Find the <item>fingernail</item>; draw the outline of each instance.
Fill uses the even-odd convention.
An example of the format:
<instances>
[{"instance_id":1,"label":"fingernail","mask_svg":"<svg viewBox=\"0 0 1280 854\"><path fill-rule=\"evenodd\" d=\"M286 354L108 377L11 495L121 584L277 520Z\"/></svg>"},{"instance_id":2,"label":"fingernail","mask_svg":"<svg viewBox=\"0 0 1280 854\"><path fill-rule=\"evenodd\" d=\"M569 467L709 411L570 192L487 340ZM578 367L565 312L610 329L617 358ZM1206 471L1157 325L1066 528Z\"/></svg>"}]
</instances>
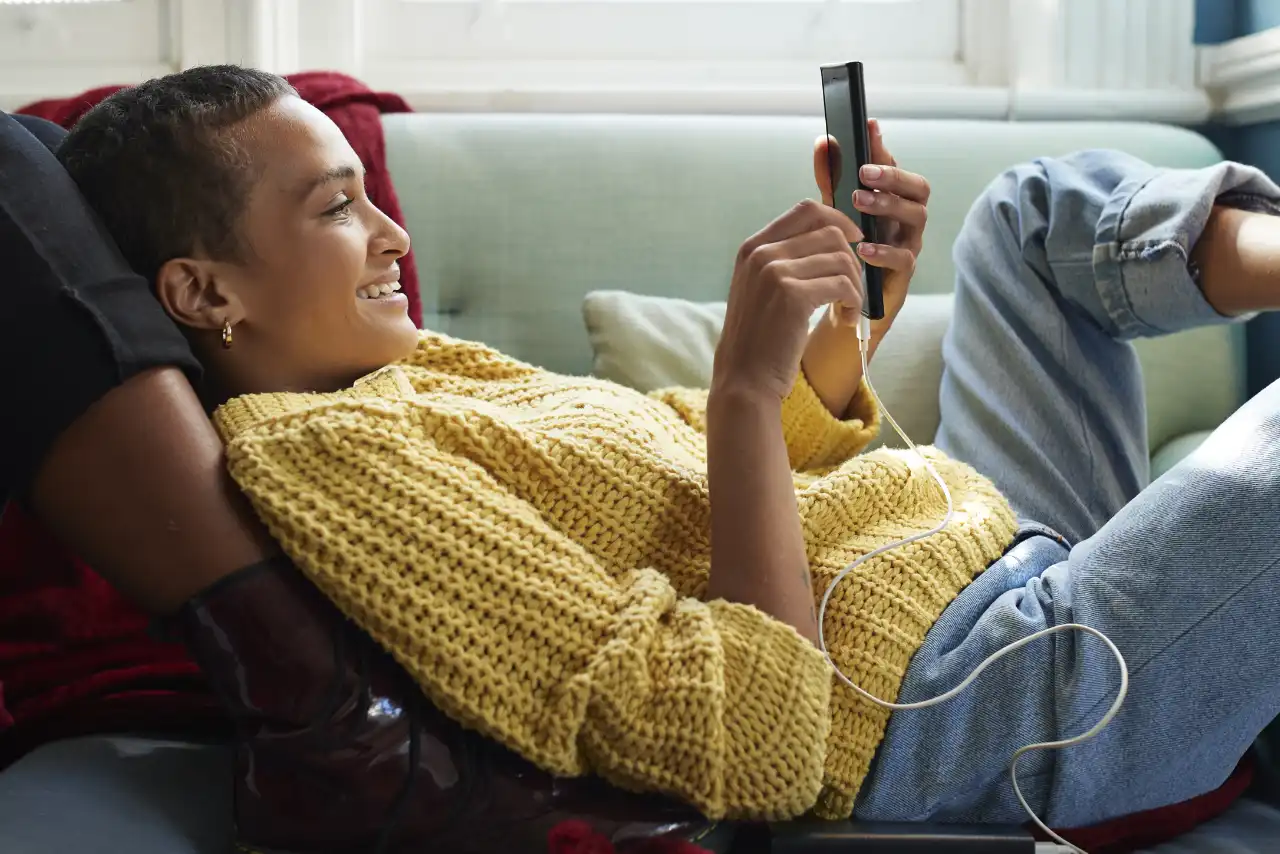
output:
<instances>
[{"instance_id":1,"label":"fingernail","mask_svg":"<svg viewBox=\"0 0 1280 854\"><path fill-rule=\"evenodd\" d=\"M883 170L879 165L867 164L862 167L861 172L864 180L875 180L881 177Z\"/></svg>"},{"instance_id":2,"label":"fingernail","mask_svg":"<svg viewBox=\"0 0 1280 854\"><path fill-rule=\"evenodd\" d=\"M875 118L869 120L871 125L872 131L875 136L881 136L881 128L879 120Z\"/></svg>"},{"instance_id":3,"label":"fingernail","mask_svg":"<svg viewBox=\"0 0 1280 854\"><path fill-rule=\"evenodd\" d=\"M872 256L876 254L876 248L874 244L866 243L865 242L858 245L858 254L865 256Z\"/></svg>"},{"instance_id":4,"label":"fingernail","mask_svg":"<svg viewBox=\"0 0 1280 854\"><path fill-rule=\"evenodd\" d=\"M855 206L864 207L873 207L877 204L876 194L869 191L859 190L854 192L854 202Z\"/></svg>"}]
</instances>

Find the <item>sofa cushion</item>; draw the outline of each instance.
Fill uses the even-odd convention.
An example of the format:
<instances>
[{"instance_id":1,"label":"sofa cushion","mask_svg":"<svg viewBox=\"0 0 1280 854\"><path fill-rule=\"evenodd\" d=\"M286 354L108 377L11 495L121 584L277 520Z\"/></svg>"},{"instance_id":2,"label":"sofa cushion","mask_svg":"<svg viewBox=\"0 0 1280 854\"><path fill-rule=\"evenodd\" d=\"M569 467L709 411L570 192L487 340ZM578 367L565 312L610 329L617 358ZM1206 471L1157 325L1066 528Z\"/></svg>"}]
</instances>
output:
<instances>
[{"instance_id":1,"label":"sofa cushion","mask_svg":"<svg viewBox=\"0 0 1280 854\"><path fill-rule=\"evenodd\" d=\"M598 376L644 391L670 386L706 387L710 383L714 351L724 318L724 302L699 303L684 299L641 295L618 291L598 291L588 294L583 303L583 313L594 354L593 372ZM881 399L914 442L931 443L938 427L938 390L941 377L941 342L950 319L952 295L913 295L909 296L892 332L880 343L870 376ZM882 433L877 441L899 442Z\"/></svg>"},{"instance_id":2,"label":"sofa cushion","mask_svg":"<svg viewBox=\"0 0 1280 854\"><path fill-rule=\"evenodd\" d=\"M1153 480L1160 477L1171 469L1180 461L1192 453L1210 436L1212 431L1196 431L1175 438L1161 446L1152 456L1151 475Z\"/></svg>"},{"instance_id":3,"label":"sofa cushion","mask_svg":"<svg viewBox=\"0 0 1280 854\"><path fill-rule=\"evenodd\" d=\"M705 387L710 383L714 353L725 315L724 302L699 302L678 298L635 294L624 291L592 291L583 300L582 311L594 357L593 374L645 392L668 386ZM892 330L881 343L871 369L871 379L884 404L914 442L932 443L939 423L938 390L942 372L941 341L950 320L952 295L911 294ZM1202 443L1210 431L1193 431L1164 442L1152 457L1152 478L1159 477ZM899 440L883 431L872 448L886 441L898 445Z\"/></svg>"}]
</instances>

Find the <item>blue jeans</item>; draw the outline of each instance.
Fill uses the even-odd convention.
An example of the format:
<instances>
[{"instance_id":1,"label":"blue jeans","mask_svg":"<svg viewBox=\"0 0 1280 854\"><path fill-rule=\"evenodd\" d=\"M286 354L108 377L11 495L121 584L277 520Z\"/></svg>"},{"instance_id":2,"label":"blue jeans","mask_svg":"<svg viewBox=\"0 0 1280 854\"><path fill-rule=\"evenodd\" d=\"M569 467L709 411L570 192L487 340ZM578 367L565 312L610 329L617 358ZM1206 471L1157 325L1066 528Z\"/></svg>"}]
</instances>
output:
<instances>
[{"instance_id":1,"label":"blue jeans","mask_svg":"<svg viewBox=\"0 0 1280 854\"><path fill-rule=\"evenodd\" d=\"M1215 202L1277 212L1280 190L1257 170L1229 163L1202 170L1162 170L1120 153L1092 151L1021 166L1002 175L973 206L956 246L956 307L945 345L938 447L993 479L1020 515L1060 531L1064 538L1031 534L990 567L944 613L909 666L898 702L925 700L957 685L981 660L1011 642L1057 623L1080 622L1103 631L1125 654L1132 681L1126 705L1106 730L1085 745L1025 756L1018 781L1035 811L1052 826L1075 827L1193 797L1220 786L1262 728L1280 713L1280 382L1241 407L1195 454L1150 485L1141 373L1130 339L1226 321L1205 302L1187 258ZM855 810L861 819L1021 823L1026 819L1009 784L1007 768L1016 747L1078 735L1092 726L1111 705L1118 685L1118 666L1097 638L1060 632L999 661L959 698L937 707L895 713Z\"/></svg>"}]
</instances>

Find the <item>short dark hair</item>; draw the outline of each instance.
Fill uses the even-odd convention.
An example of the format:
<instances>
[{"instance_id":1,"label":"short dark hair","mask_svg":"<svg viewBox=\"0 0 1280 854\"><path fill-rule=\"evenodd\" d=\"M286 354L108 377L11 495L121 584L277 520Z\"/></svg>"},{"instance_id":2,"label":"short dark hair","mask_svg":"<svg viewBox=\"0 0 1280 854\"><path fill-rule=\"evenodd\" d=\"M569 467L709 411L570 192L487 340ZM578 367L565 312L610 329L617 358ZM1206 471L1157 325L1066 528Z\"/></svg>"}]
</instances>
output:
<instances>
[{"instance_id":1,"label":"short dark hair","mask_svg":"<svg viewBox=\"0 0 1280 854\"><path fill-rule=\"evenodd\" d=\"M280 76L257 70L230 65L195 67L119 91L98 104L81 118L58 148L57 156L112 234L129 264L153 282L163 263L201 250L219 260L242 260L246 250L237 227L254 177L249 170L248 156L225 129L297 91Z\"/></svg>"}]
</instances>

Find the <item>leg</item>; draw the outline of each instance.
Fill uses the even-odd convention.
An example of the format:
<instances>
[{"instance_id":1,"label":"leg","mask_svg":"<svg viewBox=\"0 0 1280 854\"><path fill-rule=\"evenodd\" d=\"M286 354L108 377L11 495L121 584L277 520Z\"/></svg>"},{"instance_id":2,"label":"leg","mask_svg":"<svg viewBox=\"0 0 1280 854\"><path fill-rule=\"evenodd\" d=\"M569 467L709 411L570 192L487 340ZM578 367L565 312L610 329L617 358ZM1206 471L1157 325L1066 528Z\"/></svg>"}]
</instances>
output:
<instances>
[{"instance_id":1,"label":"leg","mask_svg":"<svg viewBox=\"0 0 1280 854\"><path fill-rule=\"evenodd\" d=\"M148 284L129 270L68 177L46 147L57 135L43 124L31 122L43 136L38 139L11 117L0 114L0 231L0 362L6 372L7 411L23 415L3 419L0 487L25 495L51 528L129 596L153 611L170 611L216 579L269 554L273 548L224 473L221 444L182 371L199 372L183 338L150 294Z\"/></svg>"},{"instance_id":2,"label":"leg","mask_svg":"<svg viewBox=\"0 0 1280 854\"><path fill-rule=\"evenodd\" d=\"M1059 752L1031 754L1020 763L1022 789L1039 815L1058 827L1078 826L1192 797L1219 786L1259 731L1280 711L1280 637L1269 628L1280 599L1280 386L1275 384L1238 411L1197 452L1125 505L1094 534L1070 551L1044 537L1026 541L988 569L946 610L911 663L899 699L904 703L935 696L959 683L978 663L1008 643L1050 626L1077 621L1106 633L1125 655L1131 675L1130 695L1120 715L1093 741ZM1061 633L995 663L969 690L950 703L920 711L895 713L858 808L862 817L1020 822L1024 819L1007 779L1008 761L1018 746L1075 736L1092 726L1111 704L1119 672L1109 652L1095 639ZM1258 174L1226 165L1195 173L1154 173L1129 190L1117 183L1114 205L1125 212L1124 223L1099 217L1092 270L1048 261L1053 228L1026 242L1017 231L1021 222L1041 222L1049 216L1043 201L1018 201L1015 216L994 215L1011 203L1004 196L984 199L972 215L993 246L1018 246L1018 257L1048 273L1061 292L1097 293L1098 328L1172 329L1215 316L1197 295L1185 262L1212 205L1241 186L1251 196L1280 199L1280 192ZM987 280L993 292L999 281L1019 280L1014 258L997 258L997 269L1012 274Z\"/></svg>"},{"instance_id":3,"label":"leg","mask_svg":"<svg viewBox=\"0 0 1280 854\"><path fill-rule=\"evenodd\" d=\"M1007 172L978 200L954 249L957 276L955 313L945 343L938 446L994 479L1020 514L1050 524L1077 542L1089 536L1149 482L1149 464L1141 373L1130 339L1223 320L1204 300L1186 270L1188 235L1200 233L1217 192L1257 191L1258 174L1226 166L1200 173L1162 172L1133 158L1111 152L1086 152L1060 160L1039 161ZM1124 255L1142 253L1147 258L1167 257L1178 271L1155 283L1117 263ZM1177 214L1143 201L1156 191L1174 196ZM1195 179L1216 189L1195 196ZM1164 173L1160 190L1149 182Z\"/></svg>"},{"instance_id":4,"label":"leg","mask_svg":"<svg viewBox=\"0 0 1280 854\"><path fill-rule=\"evenodd\" d=\"M1019 780L1031 806L1053 827L1081 826L1194 797L1220 786L1259 732L1280 712L1280 638L1272 627L1280 604L1280 386L1278 382L1253 399L1213 434L1207 443L1128 504L1094 536L1067 552L1044 537L1028 541L992 566L949 607L909 666L899 702L926 699L958 684L980 661L1009 643L1052 625L1078 621L1104 632L1127 660L1132 684L1122 711L1099 736L1083 745L1023 758ZM882 819L1019 822L1024 819L1006 773L1013 751L1024 745L1078 735L1094 725L1113 702L1119 670L1101 642L1076 634L1058 634L999 661L957 699L940 707L894 714L859 814Z\"/></svg>"}]
</instances>

